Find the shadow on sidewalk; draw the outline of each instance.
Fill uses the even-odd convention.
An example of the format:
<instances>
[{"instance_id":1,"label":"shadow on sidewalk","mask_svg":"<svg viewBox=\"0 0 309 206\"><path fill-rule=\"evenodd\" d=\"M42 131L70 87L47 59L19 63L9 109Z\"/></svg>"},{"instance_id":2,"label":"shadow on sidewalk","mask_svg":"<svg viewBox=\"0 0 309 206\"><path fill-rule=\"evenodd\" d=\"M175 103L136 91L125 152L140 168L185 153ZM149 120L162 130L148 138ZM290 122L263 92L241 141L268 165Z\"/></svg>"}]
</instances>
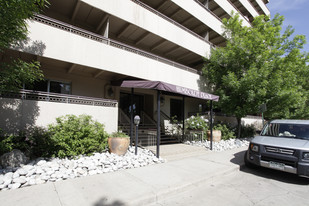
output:
<instances>
[{"instance_id":1,"label":"shadow on sidewalk","mask_svg":"<svg viewBox=\"0 0 309 206\"><path fill-rule=\"evenodd\" d=\"M96 202L93 206L125 206L126 204L118 200L115 201L111 203L109 203L107 198L102 197L101 199Z\"/></svg>"},{"instance_id":2,"label":"shadow on sidewalk","mask_svg":"<svg viewBox=\"0 0 309 206\"><path fill-rule=\"evenodd\" d=\"M240 166L241 168L244 164L244 155L246 151L245 149L244 151L238 152L234 154L234 156L230 161L230 162Z\"/></svg>"}]
</instances>

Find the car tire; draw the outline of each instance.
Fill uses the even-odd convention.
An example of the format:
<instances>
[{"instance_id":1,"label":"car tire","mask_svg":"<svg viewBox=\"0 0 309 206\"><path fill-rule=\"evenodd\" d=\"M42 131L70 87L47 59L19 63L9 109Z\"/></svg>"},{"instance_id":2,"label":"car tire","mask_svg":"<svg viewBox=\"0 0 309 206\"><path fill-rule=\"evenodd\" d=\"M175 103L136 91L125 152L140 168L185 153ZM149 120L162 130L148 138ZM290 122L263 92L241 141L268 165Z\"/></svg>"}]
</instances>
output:
<instances>
[{"instance_id":1,"label":"car tire","mask_svg":"<svg viewBox=\"0 0 309 206\"><path fill-rule=\"evenodd\" d=\"M248 151L246 151L244 157L244 162L246 167L251 168L257 168L257 166L248 161L247 156Z\"/></svg>"}]
</instances>

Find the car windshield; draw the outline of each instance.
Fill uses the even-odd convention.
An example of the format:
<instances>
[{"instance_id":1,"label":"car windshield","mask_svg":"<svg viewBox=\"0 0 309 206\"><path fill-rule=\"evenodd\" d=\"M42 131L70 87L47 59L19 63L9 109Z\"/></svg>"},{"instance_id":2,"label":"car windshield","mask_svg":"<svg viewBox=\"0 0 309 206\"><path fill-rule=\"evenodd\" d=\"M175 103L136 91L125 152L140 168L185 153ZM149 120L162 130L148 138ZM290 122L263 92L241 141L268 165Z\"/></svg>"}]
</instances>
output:
<instances>
[{"instance_id":1,"label":"car windshield","mask_svg":"<svg viewBox=\"0 0 309 206\"><path fill-rule=\"evenodd\" d=\"M299 124L278 123L271 123L267 125L266 125L261 134L263 136L283 137L289 138L308 139L309 141L309 125Z\"/></svg>"}]
</instances>

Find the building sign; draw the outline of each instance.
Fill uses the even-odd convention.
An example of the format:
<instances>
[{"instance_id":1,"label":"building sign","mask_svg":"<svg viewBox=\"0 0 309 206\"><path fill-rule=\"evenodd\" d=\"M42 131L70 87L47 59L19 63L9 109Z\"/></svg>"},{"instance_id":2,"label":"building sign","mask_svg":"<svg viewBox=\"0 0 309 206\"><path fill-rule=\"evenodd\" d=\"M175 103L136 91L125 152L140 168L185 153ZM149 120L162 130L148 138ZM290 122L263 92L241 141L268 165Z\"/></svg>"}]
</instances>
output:
<instances>
[{"instance_id":1,"label":"building sign","mask_svg":"<svg viewBox=\"0 0 309 206\"><path fill-rule=\"evenodd\" d=\"M200 91L187 88L178 86L176 86L176 89L177 93L183 94L184 95L193 97L203 99L213 99L213 96L212 95L207 93L201 92Z\"/></svg>"},{"instance_id":2,"label":"building sign","mask_svg":"<svg viewBox=\"0 0 309 206\"><path fill-rule=\"evenodd\" d=\"M192 97L201 99L217 101L219 100L219 96L214 95L203 92L196 90L167 83L159 81L155 81L137 80L126 80L121 83L121 87L136 88L153 89L157 89L157 90L170 92Z\"/></svg>"}]
</instances>

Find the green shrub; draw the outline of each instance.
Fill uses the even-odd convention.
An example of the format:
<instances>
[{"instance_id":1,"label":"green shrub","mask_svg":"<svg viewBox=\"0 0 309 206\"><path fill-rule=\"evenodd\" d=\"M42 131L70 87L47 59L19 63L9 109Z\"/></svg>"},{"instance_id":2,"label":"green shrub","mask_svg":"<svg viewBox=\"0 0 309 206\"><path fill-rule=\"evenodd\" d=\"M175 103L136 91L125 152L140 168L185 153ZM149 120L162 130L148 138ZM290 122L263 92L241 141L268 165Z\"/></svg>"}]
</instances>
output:
<instances>
[{"instance_id":1,"label":"green shrub","mask_svg":"<svg viewBox=\"0 0 309 206\"><path fill-rule=\"evenodd\" d=\"M14 145L13 144L13 140L14 136L12 135L8 135L3 132L1 128L0 130L0 156L4 154L5 153L10 152L12 150Z\"/></svg>"},{"instance_id":2,"label":"green shrub","mask_svg":"<svg viewBox=\"0 0 309 206\"><path fill-rule=\"evenodd\" d=\"M26 142L26 137L23 132L21 132L17 135L11 134L7 134L3 132L0 138L0 155L11 151L14 149L18 149L25 153L25 154L29 156L30 154L30 145L29 147L27 140Z\"/></svg>"},{"instance_id":3,"label":"green shrub","mask_svg":"<svg viewBox=\"0 0 309 206\"><path fill-rule=\"evenodd\" d=\"M103 125L96 121L92 120L92 117L88 115L82 115L78 116L72 115L66 115L56 119L56 124L49 125L48 129L51 135L52 140L54 145L53 151L53 155L61 158L66 157L70 157L84 154L89 155L95 152L101 152L106 148L108 135L105 131Z\"/></svg>"},{"instance_id":4,"label":"green shrub","mask_svg":"<svg viewBox=\"0 0 309 206\"><path fill-rule=\"evenodd\" d=\"M108 136L111 137L125 137L130 138L130 136L129 136L125 133L124 133L121 131L116 131L118 132L114 132L110 135Z\"/></svg>"},{"instance_id":5,"label":"green shrub","mask_svg":"<svg viewBox=\"0 0 309 206\"><path fill-rule=\"evenodd\" d=\"M241 133L240 138L254 137L256 133L256 130L253 125L242 125L241 128Z\"/></svg>"},{"instance_id":6,"label":"green shrub","mask_svg":"<svg viewBox=\"0 0 309 206\"><path fill-rule=\"evenodd\" d=\"M185 128L191 130L200 130L207 131L208 129L208 119L206 119L202 116L200 116L197 114L196 116L192 116L189 118L185 120Z\"/></svg>"},{"instance_id":7,"label":"green shrub","mask_svg":"<svg viewBox=\"0 0 309 206\"><path fill-rule=\"evenodd\" d=\"M11 151L14 149L19 149L29 157L31 158L40 157L49 157L51 152L51 147L52 143L49 135L47 131L43 128L36 127L32 127L27 130L19 132L17 135L12 134L8 134L4 133L0 128L0 155Z\"/></svg>"},{"instance_id":8,"label":"green shrub","mask_svg":"<svg viewBox=\"0 0 309 206\"><path fill-rule=\"evenodd\" d=\"M217 124L215 125L214 126L214 130L220 130L221 132L221 139L223 140L227 140L232 138L236 138L234 131L227 125L225 124Z\"/></svg>"},{"instance_id":9,"label":"green shrub","mask_svg":"<svg viewBox=\"0 0 309 206\"><path fill-rule=\"evenodd\" d=\"M28 132L26 140L30 146L31 157L49 157L53 154L54 148L54 142L51 137L50 133L46 128L40 127L34 127L29 129Z\"/></svg>"}]
</instances>

